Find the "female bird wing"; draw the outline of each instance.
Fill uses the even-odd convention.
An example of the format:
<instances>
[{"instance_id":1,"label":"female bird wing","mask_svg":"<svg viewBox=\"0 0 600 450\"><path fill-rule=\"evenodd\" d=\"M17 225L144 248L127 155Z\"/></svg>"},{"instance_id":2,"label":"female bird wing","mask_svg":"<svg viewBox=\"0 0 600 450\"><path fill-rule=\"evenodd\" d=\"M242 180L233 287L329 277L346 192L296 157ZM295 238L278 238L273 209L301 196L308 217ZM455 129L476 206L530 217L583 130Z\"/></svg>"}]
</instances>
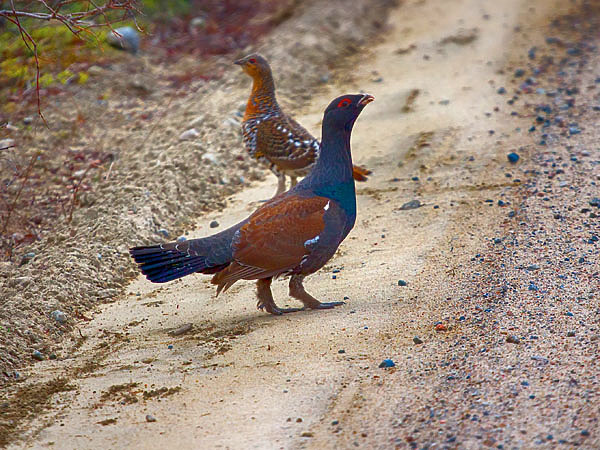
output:
<instances>
[{"instance_id":1,"label":"female bird wing","mask_svg":"<svg viewBox=\"0 0 600 450\"><path fill-rule=\"evenodd\" d=\"M256 144L256 157L263 156L282 170L296 170L304 168L314 163L317 158L320 144L317 140L313 137L299 124L286 116L274 116L262 121L257 125Z\"/></svg>"}]
</instances>

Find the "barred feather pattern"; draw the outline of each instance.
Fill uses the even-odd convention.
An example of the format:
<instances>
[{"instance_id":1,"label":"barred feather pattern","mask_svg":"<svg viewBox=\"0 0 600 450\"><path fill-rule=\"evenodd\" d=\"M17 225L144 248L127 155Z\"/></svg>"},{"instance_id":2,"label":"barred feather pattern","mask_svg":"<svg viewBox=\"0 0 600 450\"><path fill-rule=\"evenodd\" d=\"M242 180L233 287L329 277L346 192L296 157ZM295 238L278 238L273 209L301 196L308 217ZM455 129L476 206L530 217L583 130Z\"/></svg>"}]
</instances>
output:
<instances>
[{"instance_id":1,"label":"barred feather pattern","mask_svg":"<svg viewBox=\"0 0 600 450\"><path fill-rule=\"evenodd\" d=\"M312 169L319 155L321 144L296 122L281 112L277 111L254 115L246 120L242 126L244 144L250 155L277 174L282 173L292 176L299 177L306 176Z\"/></svg>"}]
</instances>

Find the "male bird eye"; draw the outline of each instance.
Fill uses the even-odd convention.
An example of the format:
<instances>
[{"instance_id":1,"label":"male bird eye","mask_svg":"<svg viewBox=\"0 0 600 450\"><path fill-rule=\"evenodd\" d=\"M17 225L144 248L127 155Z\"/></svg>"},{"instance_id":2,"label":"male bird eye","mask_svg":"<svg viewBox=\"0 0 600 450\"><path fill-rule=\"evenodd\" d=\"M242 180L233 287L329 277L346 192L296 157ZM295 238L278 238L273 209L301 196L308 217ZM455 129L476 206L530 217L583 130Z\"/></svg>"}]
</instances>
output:
<instances>
[{"instance_id":1,"label":"male bird eye","mask_svg":"<svg viewBox=\"0 0 600 450\"><path fill-rule=\"evenodd\" d=\"M339 108L349 106L351 104L351 100L347 98L344 98L339 102L337 107Z\"/></svg>"},{"instance_id":2,"label":"male bird eye","mask_svg":"<svg viewBox=\"0 0 600 450\"><path fill-rule=\"evenodd\" d=\"M249 58L249 63L254 64L256 63L256 59L252 58L250 60Z\"/></svg>"}]
</instances>

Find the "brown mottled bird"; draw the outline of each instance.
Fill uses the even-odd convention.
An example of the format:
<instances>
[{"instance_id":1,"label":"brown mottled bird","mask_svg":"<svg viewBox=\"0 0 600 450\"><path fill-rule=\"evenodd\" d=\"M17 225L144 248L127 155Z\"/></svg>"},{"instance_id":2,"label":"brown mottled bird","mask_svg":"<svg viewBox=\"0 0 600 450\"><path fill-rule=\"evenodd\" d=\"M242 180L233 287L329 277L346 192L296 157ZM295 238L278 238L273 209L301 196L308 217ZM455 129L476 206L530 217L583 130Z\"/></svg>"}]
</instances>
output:
<instances>
[{"instance_id":1,"label":"brown mottled bird","mask_svg":"<svg viewBox=\"0 0 600 450\"><path fill-rule=\"evenodd\" d=\"M309 174L313 168L320 153L320 142L297 122L282 111L277 102L275 95L275 87L270 67L265 58L258 54L252 54L235 61L253 80L252 90L248 101L242 123L243 139L244 144L250 155L269 168L278 177L278 187L275 195L279 195L286 190L286 174L291 178L291 187L296 185L297 177L303 177ZM370 171L360 166L353 166L353 178L357 181L366 181Z\"/></svg>"}]
</instances>

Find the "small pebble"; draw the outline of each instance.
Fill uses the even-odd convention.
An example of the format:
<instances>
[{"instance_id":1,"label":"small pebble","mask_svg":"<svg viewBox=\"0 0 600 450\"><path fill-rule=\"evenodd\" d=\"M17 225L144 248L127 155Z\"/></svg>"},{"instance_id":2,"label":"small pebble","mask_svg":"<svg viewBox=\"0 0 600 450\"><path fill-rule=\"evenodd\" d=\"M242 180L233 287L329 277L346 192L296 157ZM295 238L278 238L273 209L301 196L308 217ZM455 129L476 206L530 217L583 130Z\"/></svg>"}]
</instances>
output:
<instances>
[{"instance_id":1,"label":"small pebble","mask_svg":"<svg viewBox=\"0 0 600 450\"><path fill-rule=\"evenodd\" d=\"M36 255L35 252L28 252L23 255L21 259L20 264L22 266L28 263L33 259L34 259Z\"/></svg>"},{"instance_id":2,"label":"small pebble","mask_svg":"<svg viewBox=\"0 0 600 450\"><path fill-rule=\"evenodd\" d=\"M215 228L219 226L219 223L215 220L214 220L210 222L209 225L210 228Z\"/></svg>"},{"instance_id":3,"label":"small pebble","mask_svg":"<svg viewBox=\"0 0 600 450\"><path fill-rule=\"evenodd\" d=\"M112 46L124 50L129 51L135 54L139 50L140 42L140 37L138 32L131 27L127 26L118 28L110 32L106 37L107 42Z\"/></svg>"},{"instance_id":4,"label":"small pebble","mask_svg":"<svg viewBox=\"0 0 600 450\"><path fill-rule=\"evenodd\" d=\"M41 361L45 360L45 356L40 352L41 351L35 350L32 355L33 358L39 361Z\"/></svg>"},{"instance_id":5,"label":"small pebble","mask_svg":"<svg viewBox=\"0 0 600 450\"><path fill-rule=\"evenodd\" d=\"M4 149L12 147L15 145L15 141L12 139L3 139L5 140L0 140L0 149Z\"/></svg>"},{"instance_id":6,"label":"small pebble","mask_svg":"<svg viewBox=\"0 0 600 450\"><path fill-rule=\"evenodd\" d=\"M390 359L385 359L379 364L379 368L388 368L395 367L395 363Z\"/></svg>"},{"instance_id":7,"label":"small pebble","mask_svg":"<svg viewBox=\"0 0 600 450\"><path fill-rule=\"evenodd\" d=\"M418 344L422 344L424 342L417 336L416 335L413 339L413 342L418 345Z\"/></svg>"},{"instance_id":8,"label":"small pebble","mask_svg":"<svg viewBox=\"0 0 600 450\"><path fill-rule=\"evenodd\" d=\"M510 335L508 336L507 337L506 342L514 344L518 344L520 343L520 339L516 336L514 335Z\"/></svg>"},{"instance_id":9,"label":"small pebble","mask_svg":"<svg viewBox=\"0 0 600 450\"><path fill-rule=\"evenodd\" d=\"M344 349L340 349L339 351L338 349L338 354L342 354L346 353Z\"/></svg>"},{"instance_id":10,"label":"small pebble","mask_svg":"<svg viewBox=\"0 0 600 450\"><path fill-rule=\"evenodd\" d=\"M408 283L404 280L400 279L401 280L398 280L397 284L399 285L397 286L401 286L403 287L408 285Z\"/></svg>"},{"instance_id":11,"label":"small pebble","mask_svg":"<svg viewBox=\"0 0 600 450\"><path fill-rule=\"evenodd\" d=\"M193 329L193 324L191 323L187 323L171 331L169 334L173 336L179 336L184 334L188 332Z\"/></svg>"},{"instance_id":12,"label":"small pebble","mask_svg":"<svg viewBox=\"0 0 600 450\"><path fill-rule=\"evenodd\" d=\"M576 336L576 332L572 330L570 331L568 331L567 336L570 337L574 337Z\"/></svg>"},{"instance_id":13,"label":"small pebble","mask_svg":"<svg viewBox=\"0 0 600 450\"><path fill-rule=\"evenodd\" d=\"M176 242L180 243L183 242L184 242L188 239L184 236L179 236L176 240Z\"/></svg>"},{"instance_id":14,"label":"small pebble","mask_svg":"<svg viewBox=\"0 0 600 450\"><path fill-rule=\"evenodd\" d=\"M518 154L513 152L512 152L508 154L507 157L509 161L510 162L514 164L514 163L518 162L519 158L520 158Z\"/></svg>"},{"instance_id":15,"label":"small pebble","mask_svg":"<svg viewBox=\"0 0 600 450\"><path fill-rule=\"evenodd\" d=\"M166 238L170 237L169 236L169 234L168 230L164 229L160 229L156 232Z\"/></svg>"},{"instance_id":16,"label":"small pebble","mask_svg":"<svg viewBox=\"0 0 600 450\"><path fill-rule=\"evenodd\" d=\"M179 140L192 140L200 136L200 134L195 128L191 128L191 129L185 131L179 136Z\"/></svg>"},{"instance_id":17,"label":"small pebble","mask_svg":"<svg viewBox=\"0 0 600 450\"><path fill-rule=\"evenodd\" d=\"M421 202L420 201L415 199L405 203L398 209L403 210L409 210L418 208L422 206L423 206Z\"/></svg>"},{"instance_id":18,"label":"small pebble","mask_svg":"<svg viewBox=\"0 0 600 450\"><path fill-rule=\"evenodd\" d=\"M145 418L147 422L155 422L158 420L155 417L149 414L147 414Z\"/></svg>"},{"instance_id":19,"label":"small pebble","mask_svg":"<svg viewBox=\"0 0 600 450\"><path fill-rule=\"evenodd\" d=\"M61 324L65 323L67 321L67 317L65 313L59 310L54 310L56 311L52 311L50 315L55 321Z\"/></svg>"}]
</instances>

